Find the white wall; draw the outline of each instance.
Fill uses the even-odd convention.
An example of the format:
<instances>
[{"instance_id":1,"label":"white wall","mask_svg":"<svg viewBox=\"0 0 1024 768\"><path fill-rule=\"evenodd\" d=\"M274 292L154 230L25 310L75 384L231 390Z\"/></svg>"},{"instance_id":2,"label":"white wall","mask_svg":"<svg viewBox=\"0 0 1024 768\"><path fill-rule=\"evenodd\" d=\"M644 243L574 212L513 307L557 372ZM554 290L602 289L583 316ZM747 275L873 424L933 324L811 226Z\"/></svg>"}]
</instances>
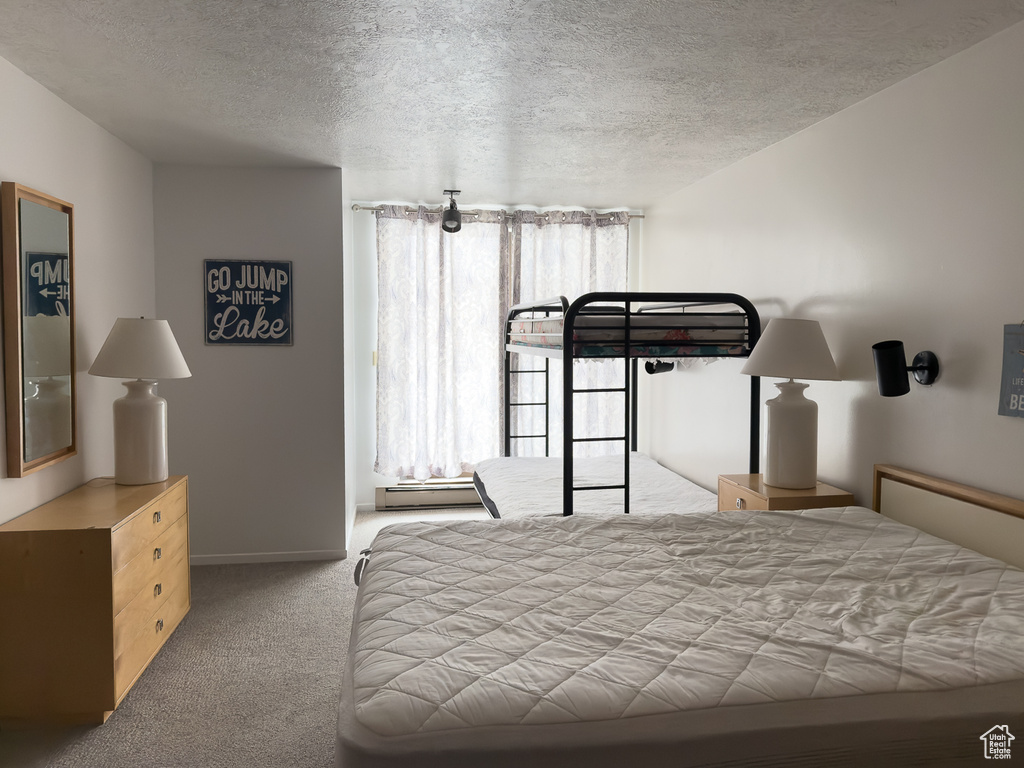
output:
<instances>
[{"instance_id":1,"label":"white wall","mask_svg":"<svg viewBox=\"0 0 1024 768\"><path fill-rule=\"evenodd\" d=\"M355 277L356 259L354 248L352 200L348 190L348 172L342 170L343 177L342 216L343 227L344 343L344 361L345 465L345 541L351 541L357 506L357 458L358 454L357 437L357 400L355 383L357 370L356 349L357 329L359 325L356 309L357 298Z\"/></svg>"},{"instance_id":2,"label":"white wall","mask_svg":"<svg viewBox=\"0 0 1024 768\"><path fill-rule=\"evenodd\" d=\"M78 455L65 461L22 478L6 478L6 444L0 439L0 465L5 473L0 482L0 524L97 476L113 474L112 401L125 392L119 381L92 377L86 373L117 316L153 316L155 306L152 177L152 163L96 125L7 62L0 58L0 100L9 107L0 123L0 177L52 195L74 204L75 248L75 293L78 412ZM0 408L0 429L5 428Z\"/></svg>"},{"instance_id":3,"label":"white wall","mask_svg":"<svg viewBox=\"0 0 1024 768\"><path fill-rule=\"evenodd\" d=\"M373 471L376 453L376 369L373 364L373 353L376 348L377 304L376 237L375 215L371 212L354 212L352 226L354 250L354 292L355 296L354 315L356 319L354 345L354 390L356 422L355 442L356 448L355 467L356 487L355 496L359 510L373 510L375 489L379 485L394 484L399 478L388 478Z\"/></svg>"},{"instance_id":4,"label":"white wall","mask_svg":"<svg viewBox=\"0 0 1024 768\"><path fill-rule=\"evenodd\" d=\"M191 553L196 563L342 557L345 553L345 507L343 283L343 175L339 169L260 169L157 166L155 172L157 310L171 325L194 376L190 379L161 382L160 389L169 402L169 446L171 471L190 476ZM204 344L204 258L284 260L293 261L293 346L208 346Z\"/></svg>"},{"instance_id":5,"label":"white wall","mask_svg":"<svg viewBox=\"0 0 1024 768\"><path fill-rule=\"evenodd\" d=\"M1024 27L1023 22L887 90L666 199L647 212L641 282L645 287L684 290L732 290L750 297L765 318L786 315L820 320L844 382L813 382L807 394L819 403L819 476L855 492L860 503L869 504L872 463L893 463L1024 498L1024 419L997 416L1003 324L1024 322ZM664 417L652 421L651 454L711 488L718 473L744 472L745 380L736 361L725 361L701 370L674 373L649 382L655 404ZM943 368L938 383L927 389L913 382L909 396L883 400L875 388L870 344L890 337L904 340L909 357L925 348L935 351ZM764 395L776 392L768 379Z\"/></svg>"}]
</instances>

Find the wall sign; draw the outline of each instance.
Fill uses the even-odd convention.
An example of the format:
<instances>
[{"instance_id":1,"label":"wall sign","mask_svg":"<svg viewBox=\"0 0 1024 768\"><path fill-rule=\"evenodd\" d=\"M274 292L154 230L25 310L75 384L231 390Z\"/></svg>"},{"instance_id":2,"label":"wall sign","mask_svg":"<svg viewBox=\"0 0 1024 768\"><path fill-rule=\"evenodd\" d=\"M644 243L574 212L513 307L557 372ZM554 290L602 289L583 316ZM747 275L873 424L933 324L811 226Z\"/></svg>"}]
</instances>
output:
<instances>
[{"instance_id":1,"label":"wall sign","mask_svg":"<svg viewBox=\"0 0 1024 768\"><path fill-rule=\"evenodd\" d=\"M218 260L205 260L205 344L258 345L292 345L292 261Z\"/></svg>"},{"instance_id":2,"label":"wall sign","mask_svg":"<svg viewBox=\"0 0 1024 768\"><path fill-rule=\"evenodd\" d=\"M51 253L25 252L24 315L65 316L69 315L70 291L70 261L67 253Z\"/></svg>"},{"instance_id":3,"label":"wall sign","mask_svg":"<svg viewBox=\"0 0 1024 768\"><path fill-rule=\"evenodd\" d=\"M1020 324L1004 325L1003 361L999 408L998 413L1002 415L1024 417L1024 325Z\"/></svg>"}]
</instances>

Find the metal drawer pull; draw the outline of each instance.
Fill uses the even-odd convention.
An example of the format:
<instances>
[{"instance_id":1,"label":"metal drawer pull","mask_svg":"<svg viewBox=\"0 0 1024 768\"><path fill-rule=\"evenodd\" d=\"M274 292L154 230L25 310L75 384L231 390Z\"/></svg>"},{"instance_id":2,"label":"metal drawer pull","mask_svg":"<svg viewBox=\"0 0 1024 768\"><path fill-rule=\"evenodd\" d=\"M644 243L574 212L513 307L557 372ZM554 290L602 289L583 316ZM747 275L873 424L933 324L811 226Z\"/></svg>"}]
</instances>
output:
<instances>
[{"instance_id":1,"label":"metal drawer pull","mask_svg":"<svg viewBox=\"0 0 1024 768\"><path fill-rule=\"evenodd\" d=\"M161 559L162 555L162 549L158 547L154 549L154 560L158 560Z\"/></svg>"},{"instance_id":2,"label":"metal drawer pull","mask_svg":"<svg viewBox=\"0 0 1024 768\"><path fill-rule=\"evenodd\" d=\"M158 619L156 622L156 631L158 632L162 631L164 626L164 622L163 619Z\"/></svg>"},{"instance_id":3,"label":"metal drawer pull","mask_svg":"<svg viewBox=\"0 0 1024 768\"><path fill-rule=\"evenodd\" d=\"M154 597L159 596L162 594L162 585L161 583L157 583L154 587Z\"/></svg>"},{"instance_id":4,"label":"metal drawer pull","mask_svg":"<svg viewBox=\"0 0 1024 768\"><path fill-rule=\"evenodd\" d=\"M162 511L158 510L153 513L153 523L158 524L161 522L162 516L161 512Z\"/></svg>"}]
</instances>

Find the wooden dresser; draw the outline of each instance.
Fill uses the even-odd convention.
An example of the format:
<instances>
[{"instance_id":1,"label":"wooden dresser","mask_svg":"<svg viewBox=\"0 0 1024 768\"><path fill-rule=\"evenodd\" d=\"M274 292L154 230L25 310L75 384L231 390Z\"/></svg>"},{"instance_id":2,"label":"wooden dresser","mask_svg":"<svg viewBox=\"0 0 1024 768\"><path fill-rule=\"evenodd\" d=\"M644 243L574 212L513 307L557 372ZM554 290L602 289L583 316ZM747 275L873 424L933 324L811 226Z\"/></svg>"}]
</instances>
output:
<instances>
[{"instance_id":1,"label":"wooden dresser","mask_svg":"<svg viewBox=\"0 0 1024 768\"><path fill-rule=\"evenodd\" d=\"M68 722L105 722L190 608L187 476L174 476L161 483L136 486L116 485L111 478L100 478L0 526L0 720L54 720Z\"/></svg>"}]
</instances>

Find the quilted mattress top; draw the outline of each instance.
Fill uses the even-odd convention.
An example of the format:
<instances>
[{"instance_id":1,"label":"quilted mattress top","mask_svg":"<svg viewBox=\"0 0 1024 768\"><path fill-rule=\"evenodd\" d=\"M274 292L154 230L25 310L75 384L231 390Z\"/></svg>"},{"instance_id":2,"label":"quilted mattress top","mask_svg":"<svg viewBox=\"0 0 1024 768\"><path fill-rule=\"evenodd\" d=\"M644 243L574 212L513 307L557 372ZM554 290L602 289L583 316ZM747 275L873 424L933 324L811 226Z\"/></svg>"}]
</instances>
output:
<instances>
[{"instance_id":1,"label":"quilted mattress top","mask_svg":"<svg viewBox=\"0 0 1024 768\"><path fill-rule=\"evenodd\" d=\"M562 518L563 459L559 457L500 457L477 462L475 471L487 494L494 503L501 519L544 516ZM633 451L630 455L630 514L649 514L690 511L716 511L718 504L717 495L670 470L644 454ZM624 458L621 454L574 458L574 486L596 486L622 483ZM623 514L623 490L577 491L574 496L574 512L578 514Z\"/></svg>"},{"instance_id":2,"label":"quilted mattress top","mask_svg":"<svg viewBox=\"0 0 1024 768\"><path fill-rule=\"evenodd\" d=\"M477 727L605 721L737 705L894 692L947 690L1024 679L1024 571L894 522L864 508L850 507L792 512L738 510L693 514L408 524L387 527L378 535L358 596L350 662L355 716L362 726L381 736L402 736Z\"/></svg>"}]
</instances>

